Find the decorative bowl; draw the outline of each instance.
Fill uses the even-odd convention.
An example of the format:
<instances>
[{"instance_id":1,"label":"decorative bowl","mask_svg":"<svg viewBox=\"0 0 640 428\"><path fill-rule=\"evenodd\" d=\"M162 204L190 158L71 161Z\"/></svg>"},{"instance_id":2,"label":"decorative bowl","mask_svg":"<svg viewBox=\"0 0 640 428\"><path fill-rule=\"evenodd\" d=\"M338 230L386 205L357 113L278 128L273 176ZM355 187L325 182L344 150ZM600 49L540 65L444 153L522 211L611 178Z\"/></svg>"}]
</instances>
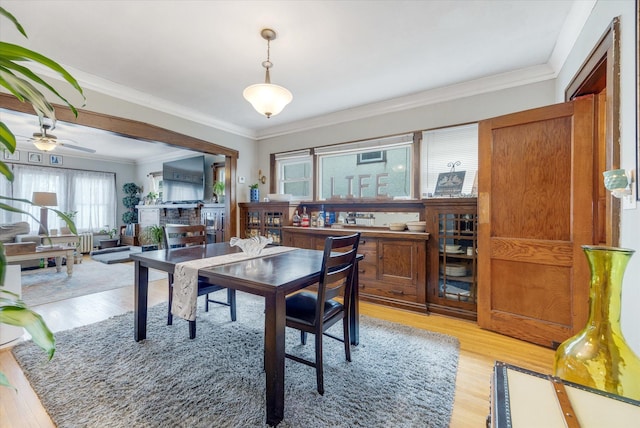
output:
<instances>
[{"instance_id":1,"label":"decorative bowl","mask_svg":"<svg viewBox=\"0 0 640 428\"><path fill-rule=\"evenodd\" d=\"M240 247L242 251L250 256L255 256L259 255L264 247L269 244L273 242L272 238L267 238L263 236L255 236L250 238L244 239L233 237L230 240L230 247L236 246Z\"/></svg>"},{"instance_id":2,"label":"decorative bowl","mask_svg":"<svg viewBox=\"0 0 640 428\"><path fill-rule=\"evenodd\" d=\"M389 225L389 229L392 231L404 231L406 227L406 224L404 223L390 223Z\"/></svg>"},{"instance_id":3,"label":"decorative bowl","mask_svg":"<svg viewBox=\"0 0 640 428\"><path fill-rule=\"evenodd\" d=\"M426 221L412 221L406 223L407 227L410 231L417 232L425 232L426 228Z\"/></svg>"}]
</instances>

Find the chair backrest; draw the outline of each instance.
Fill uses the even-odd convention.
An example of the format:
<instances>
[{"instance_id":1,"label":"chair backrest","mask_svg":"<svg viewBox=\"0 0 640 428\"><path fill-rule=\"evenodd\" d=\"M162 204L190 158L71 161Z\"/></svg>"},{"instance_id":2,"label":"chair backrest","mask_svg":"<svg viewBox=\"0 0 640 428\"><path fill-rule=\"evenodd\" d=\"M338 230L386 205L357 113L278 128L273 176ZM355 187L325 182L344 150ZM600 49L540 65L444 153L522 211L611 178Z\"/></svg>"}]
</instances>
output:
<instances>
[{"instance_id":1,"label":"chair backrest","mask_svg":"<svg viewBox=\"0 0 640 428\"><path fill-rule=\"evenodd\" d=\"M356 263L357 251L360 239L360 232L349 236L332 237L328 237L325 241L324 253L322 265L322 272L318 287L318 307L316 311L316 315L321 318L323 312L324 302L338 297L342 297L345 308L349 307L351 296L351 288L353 285L353 279L356 269Z\"/></svg>"},{"instance_id":2,"label":"chair backrest","mask_svg":"<svg viewBox=\"0 0 640 428\"><path fill-rule=\"evenodd\" d=\"M206 245L206 227L203 225L172 225L168 224L163 227L164 231L164 245L166 249L197 245Z\"/></svg>"}]
</instances>

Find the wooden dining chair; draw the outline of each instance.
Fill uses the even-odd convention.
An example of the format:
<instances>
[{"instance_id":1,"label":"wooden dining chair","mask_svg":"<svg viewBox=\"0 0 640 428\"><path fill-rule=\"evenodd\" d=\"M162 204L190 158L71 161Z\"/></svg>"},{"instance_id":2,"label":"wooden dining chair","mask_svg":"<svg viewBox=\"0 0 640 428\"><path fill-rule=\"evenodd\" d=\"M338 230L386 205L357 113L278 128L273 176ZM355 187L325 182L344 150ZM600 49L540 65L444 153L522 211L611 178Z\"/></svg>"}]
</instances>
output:
<instances>
[{"instance_id":1,"label":"wooden dining chair","mask_svg":"<svg viewBox=\"0 0 640 428\"><path fill-rule=\"evenodd\" d=\"M356 264L357 249L360 238L360 233L342 237L328 237L325 242L321 273L317 293L305 291L292 295L286 299L286 326L301 331L301 344L306 344L307 333L313 333L315 337L315 362L285 352L286 357L293 360L316 368L317 389L320 394L324 394L322 344L323 336L327 336L344 343L346 360L351 361L350 347L349 316L349 311ZM326 333L327 329L341 320L343 324L343 338ZM335 298L342 298L342 303L338 302Z\"/></svg>"},{"instance_id":2,"label":"wooden dining chair","mask_svg":"<svg viewBox=\"0 0 640 428\"><path fill-rule=\"evenodd\" d=\"M163 227L164 231L163 238L165 248L169 251L174 248L196 245L206 246L206 229L205 225L167 225ZM198 296L206 295L205 306L205 311L209 312L209 303L214 303L229 306L230 310L231 320L236 322L236 298L235 289L227 289L227 301L218 301L210 297L210 293L225 289L224 287L209 283L206 279L198 278ZM168 313L167 324L172 326L173 318L171 311L173 296L173 286L174 278L173 274L168 274L169 290ZM194 339L196 334L196 321L189 321L189 331L190 339Z\"/></svg>"}]
</instances>

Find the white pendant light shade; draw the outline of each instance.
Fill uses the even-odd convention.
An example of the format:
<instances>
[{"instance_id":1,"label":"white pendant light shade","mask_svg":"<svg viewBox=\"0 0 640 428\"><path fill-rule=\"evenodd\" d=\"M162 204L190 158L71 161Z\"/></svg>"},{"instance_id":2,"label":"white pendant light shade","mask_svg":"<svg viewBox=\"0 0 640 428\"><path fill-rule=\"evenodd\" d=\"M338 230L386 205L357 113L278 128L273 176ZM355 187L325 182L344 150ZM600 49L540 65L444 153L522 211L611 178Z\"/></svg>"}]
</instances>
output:
<instances>
[{"instance_id":1,"label":"white pendant light shade","mask_svg":"<svg viewBox=\"0 0 640 428\"><path fill-rule=\"evenodd\" d=\"M243 91L243 95L246 100L251 103L255 110L269 118L281 112L287 104L291 102L293 97L290 91L283 87L277 85L266 83L262 83L260 84L255 84L248 87Z\"/></svg>"},{"instance_id":2,"label":"white pendant light shade","mask_svg":"<svg viewBox=\"0 0 640 428\"><path fill-rule=\"evenodd\" d=\"M266 70L264 83L256 84L249 86L243 91L243 95L246 100L251 103L255 110L269 118L280 113L286 105L291 102L293 97L291 92L282 86L271 84L270 75L270 69L273 65L270 60L270 42L276 38L276 34L274 30L266 28L261 31L261 35L267 42L267 60L261 64Z\"/></svg>"}]
</instances>

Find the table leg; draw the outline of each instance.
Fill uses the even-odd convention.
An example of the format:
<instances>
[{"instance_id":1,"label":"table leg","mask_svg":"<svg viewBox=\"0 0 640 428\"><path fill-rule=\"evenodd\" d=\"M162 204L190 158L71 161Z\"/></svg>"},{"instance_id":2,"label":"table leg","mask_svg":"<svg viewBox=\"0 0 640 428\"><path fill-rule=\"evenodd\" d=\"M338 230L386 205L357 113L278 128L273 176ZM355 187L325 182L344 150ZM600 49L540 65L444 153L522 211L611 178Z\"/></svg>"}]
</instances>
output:
<instances>
[{"instance_id":1,"label":"table leg","mask_svg":"<svg viewBox=\"0 0 640 428\"><path fill-rule=\"evenodd\" d=\"M141 266L139 261L135 261L134 286L134 336L135 342L146 339L147 307L148 295L148 268L145 266Z\"/></svg>"},{"instance_id":2,"label":"table leg","mask_svg":"<svg viewBox=\"0 0 640 428\"><path fill-rule=\"evenodd\" d=\"M356 266L353 279L353 284L351 288L351 298L349 311L350 317L349 321L350 337L350 343L353 345L359 345L359 282L358 263L356 260Z\"/></svg>"},{"instance_id":3,"label":"table leg","mask_svg":"<svg viewBox=\"0 0 640 428\"><path fill-rule=\"evenodd\" d=\"M285 296L277 292L272 295L265 296L265 351L266 393L266 423L272 426L275 426L282 421L284 414L284 378L285 356L285 335L286 315Z\"/></svg>"},{"instance_id":4,"label":"table leg","mask_svg":"<svg viewBox=\"0 0 640 428\"><path fill-rule=\"evenodd\" d=\"M74 251L72 251L66 254L66 263L67 273L68 277L71 277L73 273L74 257Z\"/></svg>"},{"instance_id":5,"label":"table leg","mask_svg":"<svg viewBox=\"0 0 640 428\"><path fill-rule=\"evenodd\" d=\"M56 256L55 258L56 272L61 272L62 262L62 256ZM46 261L45 263L45 268L46 266Z\"/></svg>"}]
</instances>

